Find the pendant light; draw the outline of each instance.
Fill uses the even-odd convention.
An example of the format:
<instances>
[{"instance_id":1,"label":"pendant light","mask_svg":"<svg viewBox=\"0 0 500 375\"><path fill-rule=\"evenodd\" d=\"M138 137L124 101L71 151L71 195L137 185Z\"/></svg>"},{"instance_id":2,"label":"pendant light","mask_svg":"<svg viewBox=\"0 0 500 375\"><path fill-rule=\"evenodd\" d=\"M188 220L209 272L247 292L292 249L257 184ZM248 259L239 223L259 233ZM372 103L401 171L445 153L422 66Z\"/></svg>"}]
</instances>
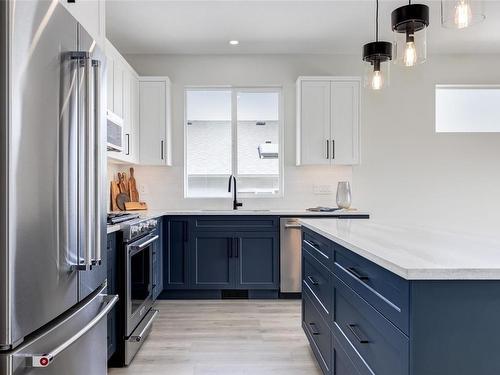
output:
<instances>
[{"instance_id":1,"label":"pendant light","mask_svg":"<svg viewBox=\"0 0 500 375\"><path fill-rule=\"evenodd\" d=\"M392 58L392 43L389 42L379 41L379 24L378 20L379 16L379 0L376 0L376 41L368 43L363 46L363 61L368 62L365 64L364 85L365 87L369 87L374 90L379 90L389 85L390 73L390 66L389 62Z\"/></svg>"},{"instance_id":2,"label":"pendant light","mask_svg":"<svg viewBox=\"0 0 500 375\"><path fill-rule=\"evenodd\" d=\"M483 1L479 0L441 0L441 22L444 27L462 29L481 22L486 18L484 12Z\"/></svg>"},{"instance_id":3,"label":"pendant light","mask_svg":"<svg viewBox=\"0 0 500 375\"><path fill-rule=\"evenodd\" d=\"M426 30L429 24L429 7L422 4L412 4L410 0L408 5L403 6L396 9L391 13L392 25L392 29L394 33L396 50L395 53L395 63L409 67L425 62L427 53Z\"/></svg>"}]
</instances>

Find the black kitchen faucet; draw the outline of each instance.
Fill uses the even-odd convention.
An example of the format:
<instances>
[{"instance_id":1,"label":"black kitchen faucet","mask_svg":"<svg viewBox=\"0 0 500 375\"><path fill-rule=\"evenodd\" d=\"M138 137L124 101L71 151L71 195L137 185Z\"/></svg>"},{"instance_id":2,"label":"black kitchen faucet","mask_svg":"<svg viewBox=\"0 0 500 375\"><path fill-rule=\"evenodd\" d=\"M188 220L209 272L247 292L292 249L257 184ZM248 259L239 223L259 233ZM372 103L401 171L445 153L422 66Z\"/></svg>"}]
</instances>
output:
<instances>
[{"instance_id":1,"label":"black kitchen faucet","mask_svg":"<svg viewBox=\"0 0 500 375\"><path fill-rule=\"evenodd\" d=\"M231 192L231 182L233 181L234 188L233 189L233 210L237 210L239 206L240 207L244 206L243 205L242 203L237 201L237 184L236 177L233 175L232 174L229 178L228 187L228 192Z\"/></svg>"}]
</instances>

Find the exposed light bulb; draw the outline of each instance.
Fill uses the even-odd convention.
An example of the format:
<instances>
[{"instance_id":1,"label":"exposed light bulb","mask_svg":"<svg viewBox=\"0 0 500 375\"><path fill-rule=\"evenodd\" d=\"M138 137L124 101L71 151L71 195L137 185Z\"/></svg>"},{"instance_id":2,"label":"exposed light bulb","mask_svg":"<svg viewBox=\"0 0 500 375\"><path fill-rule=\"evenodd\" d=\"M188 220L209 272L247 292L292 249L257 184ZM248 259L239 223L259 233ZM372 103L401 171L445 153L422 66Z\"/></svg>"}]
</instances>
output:
<instances>
[{"instance_id":1,"label":"exposed light bulb","mask_svg":"<svg viewBox=\"0 0 500 375\"><path fill-rule=\"evenodd\" d=\"M409 40L411 41L407 41L406 46L404 53L404 62L405 66L410 67L414 66L416 64L417 60L417 53L415 44L413 40Z\"/></svg>"},{"instance_id":2,"label":"exposed light bulb","mask_svg":"<svg viewBox=\"0 0 500 375\"><path fill-rule=\"evenodd\" d=\"M371 88L374 90L380 90L383 86L383 76L379 70L375 70L373 73L371 83Z\"/></svg>"},{"instance_id":3,"label":"exposed light bulb","mask_svg":"<svg viewBox=\"0 0 500 375\"><path fill-rule=\"evenodd\" d=\"M456 5L455 10L454 22L458 29L469 27L472 17L472 12L471 7L468 0L459 0L459 3Z\"/></svg>"}]
</instances>

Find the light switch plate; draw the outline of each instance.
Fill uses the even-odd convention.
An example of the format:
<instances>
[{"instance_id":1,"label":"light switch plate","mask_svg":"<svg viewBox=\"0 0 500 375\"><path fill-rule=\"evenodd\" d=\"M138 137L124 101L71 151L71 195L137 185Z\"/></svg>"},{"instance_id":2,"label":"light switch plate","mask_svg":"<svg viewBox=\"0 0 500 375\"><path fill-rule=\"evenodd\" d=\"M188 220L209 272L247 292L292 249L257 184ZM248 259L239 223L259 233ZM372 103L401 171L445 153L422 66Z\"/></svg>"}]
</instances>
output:
<instances>
[{"instance_id":1,"label":"light switch plate","mask_svg":"<svg viewBox=\"0 0 500 375\"><path fill-rule=\"evenodd\" d=\"M313 185L313 193L316 195L329 195L333 194L333 186L331 185Z\"/></svg>"}]
</instances>

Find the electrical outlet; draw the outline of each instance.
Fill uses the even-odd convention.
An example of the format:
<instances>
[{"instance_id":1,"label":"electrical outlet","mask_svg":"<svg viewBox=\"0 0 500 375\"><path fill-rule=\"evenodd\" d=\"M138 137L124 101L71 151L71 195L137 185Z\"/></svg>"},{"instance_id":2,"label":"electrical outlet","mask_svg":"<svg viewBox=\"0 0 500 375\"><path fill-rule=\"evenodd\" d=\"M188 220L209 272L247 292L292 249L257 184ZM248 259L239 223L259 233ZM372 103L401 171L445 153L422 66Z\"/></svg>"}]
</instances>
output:
<instances>
[{"instance_id":1,"label":"electrical outlet","mask_svg":"<svg viewBox=\"0 0 500 375\"><path fill-rule=\"evenodd\" d=\"M141 184L139 186L139 193L142 194L149 194L149 188L148 190L147 185Z\"/></svg>"},{"instance_id":2,"label":"electrical outlet","mask_svg":"<svg viewBox=\"0 0 500 375\"><path fill-rule=\"evenodd\" d=\"M331 195L333 192L333 186L331 185L313 185L313 193L316 195Z\"/></svg>"}]
</instances>

